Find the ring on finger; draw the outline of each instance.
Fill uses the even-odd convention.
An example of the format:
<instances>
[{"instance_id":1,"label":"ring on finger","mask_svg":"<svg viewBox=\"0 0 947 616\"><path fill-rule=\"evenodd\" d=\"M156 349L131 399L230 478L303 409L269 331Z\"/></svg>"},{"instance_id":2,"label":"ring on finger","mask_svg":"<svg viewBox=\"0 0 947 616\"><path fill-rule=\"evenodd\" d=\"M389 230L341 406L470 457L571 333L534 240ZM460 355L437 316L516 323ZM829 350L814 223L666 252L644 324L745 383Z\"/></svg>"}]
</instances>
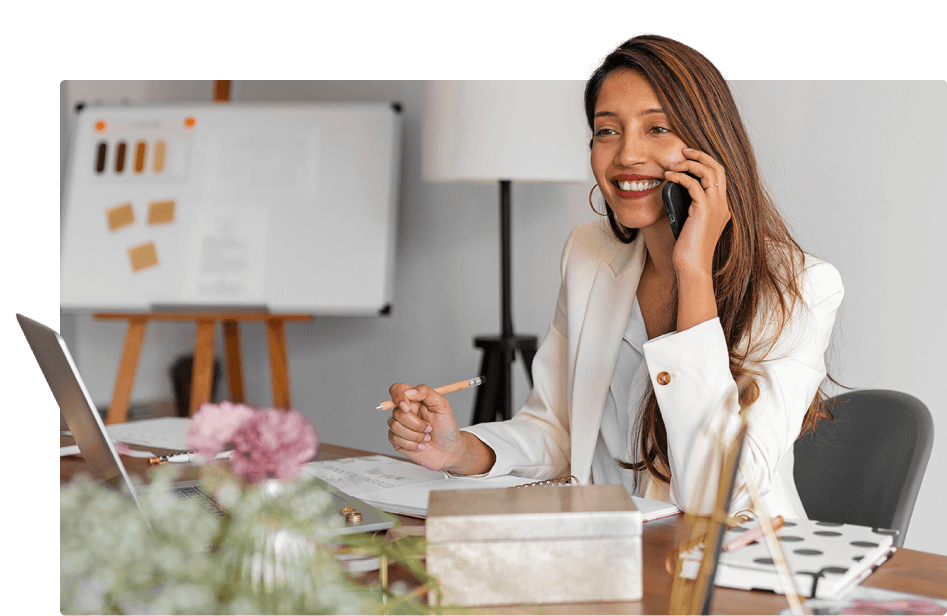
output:
<instances>
[{"instance_id":1,"label":"ring on finger","mask_svg":"<svg viewBox=\"0 0 947 616\"><path fill-rule=\"evenodd\" d=\"M717 187L719 186L719 183L714 183L702 189L705 190L705 191L710 189L708 188Z\"/></svg>"}]
</instances>

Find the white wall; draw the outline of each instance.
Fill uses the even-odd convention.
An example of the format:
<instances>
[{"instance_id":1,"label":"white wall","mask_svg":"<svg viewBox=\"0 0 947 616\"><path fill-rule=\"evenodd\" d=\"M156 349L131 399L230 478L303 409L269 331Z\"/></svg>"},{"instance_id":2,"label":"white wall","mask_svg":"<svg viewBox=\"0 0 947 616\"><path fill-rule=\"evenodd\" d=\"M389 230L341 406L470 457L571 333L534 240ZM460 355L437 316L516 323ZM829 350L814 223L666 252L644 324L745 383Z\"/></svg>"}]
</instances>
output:
<instances>
[{"instance_id":1,"label":"white wall","mask_svg":"<svg viewBox=\"0 0 947 616\"><path fill-rule=\"evenodd\" d=\"M938 437L905 547L947 554L947 538L938 515L947 505L945 494L933 486L936 477L947 465L947 451L940 444L947 433L947 394L940 386L947 371L947 333L939 314L947 299L941 271L945 261L937 241L947 220L936 179L946 177L945 157L934 145L947 143L947 84L939 82L735 82L733 85L773 192L806 249L837 265L847 288L831 368L837 379L849 386L901 389L919 397L931 407ZM288 334L293 403L314 420L325 442L389 453L384 414L372 410L395 380L444 384L476 375L480 359L471 339L499 331L498 188L487 185L431 184L420 180L420 84L416 82L234 82L233 101L401 101L404 109L404 164L394 300L391 316L384 318L321 318L309 324L290 324ZM592 176L585 185L513 185L513 310L517 332L544 335L555 306L560 248L572 226L594 218L586 202ZM104 406L110 399L124 332L121 326L94 322L87 316L64 316L61 321L94 400ZM68 110L78 100L149 102L210 100L212 84L205 82L65 82L62 102ZM168 364L193 345L193 327L169 324L148 332L133 399L171 398ZM262 328L246 327L242 335L248 403L266 405L270 398L266 342ZM451 396L461 424L468 422L475 394L463 391ZM514 395L520 402L526 397L526 378L517 366Z\"/></svg>"}]
</instances>

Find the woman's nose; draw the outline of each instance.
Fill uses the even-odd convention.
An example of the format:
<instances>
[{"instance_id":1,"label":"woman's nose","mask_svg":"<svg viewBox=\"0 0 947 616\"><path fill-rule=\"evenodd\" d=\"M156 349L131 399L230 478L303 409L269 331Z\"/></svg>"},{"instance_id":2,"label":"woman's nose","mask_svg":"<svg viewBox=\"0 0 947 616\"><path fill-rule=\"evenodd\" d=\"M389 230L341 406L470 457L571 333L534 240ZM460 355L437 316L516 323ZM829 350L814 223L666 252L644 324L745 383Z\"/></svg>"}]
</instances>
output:
<instances>
[{"instance_id":1,"label":"woman's nose","mask_svg":"<svg viewBox=\"0 0 947 616\"><path fill-rule=\"evenodd\" d=\"M645 147L640 140L631 135L627 135L623 138L621 146L616 153L616 163L624 166L628 166L646 161Z\"/></svg>"}]
</instances>

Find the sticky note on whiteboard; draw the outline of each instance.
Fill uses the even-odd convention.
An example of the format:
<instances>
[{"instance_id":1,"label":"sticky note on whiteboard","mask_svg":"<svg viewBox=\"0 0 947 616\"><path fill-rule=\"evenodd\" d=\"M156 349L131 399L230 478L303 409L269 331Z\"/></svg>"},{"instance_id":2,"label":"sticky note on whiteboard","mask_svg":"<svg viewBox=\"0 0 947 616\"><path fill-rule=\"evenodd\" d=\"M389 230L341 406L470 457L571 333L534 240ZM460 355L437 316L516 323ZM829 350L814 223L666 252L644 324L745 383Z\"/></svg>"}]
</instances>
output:
<instances>
[{"instance_id":1,"label":"sticky note on whiteboard","mask_svg":"<svg viewBox=\"0 0 947 616\"><path fill-rule=\"evenodd\" d=\"M153 201L149 202L148 225L171 223L174 220L175 200L164 200L162 201Z\"/></svg>"},{"instance_id":2,"label":"sticky note on whiteboard","mask_svg":"<svg viewBox=\"0 0 947 616\"><path fill-rule=\"evenodd\" d=\"M114 231L123 227L133 224L135 221L134 211L130 202L127 202L106 210L106 214L109 228L110 231Z\"/></svg>"},{"instance_id":3,"label":"sticky note on whiteboard","mask_svg":"<svg viewBox=\"0 0 947 616\"><path fill-rule=\"evenodd\" d=\"M132 270L136 272L158 265L158 260L154 242L148 242L128 249Z\"/></svg>"}]
</instances>

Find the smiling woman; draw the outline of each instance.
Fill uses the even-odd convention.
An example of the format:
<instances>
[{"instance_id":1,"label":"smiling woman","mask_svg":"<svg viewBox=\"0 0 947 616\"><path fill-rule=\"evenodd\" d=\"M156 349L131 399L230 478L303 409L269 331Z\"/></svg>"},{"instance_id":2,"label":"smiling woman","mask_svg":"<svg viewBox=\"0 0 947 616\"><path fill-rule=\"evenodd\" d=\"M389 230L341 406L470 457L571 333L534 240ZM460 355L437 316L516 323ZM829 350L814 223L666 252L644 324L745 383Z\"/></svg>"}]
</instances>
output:
<instances>
[{"instance_id":1,"label":"smiling woman","mask_svg":"<svg viewBox=\"0 0 947 616\"><path fill-rule=\"evenodd\" d=\"M806 518L793 481L793 442L826 415L820 386L827 375L824 358L843 290L836 268L802 252L761 183L749 139L725 80L705 57L680 42L652 35L633 38L608 55L586 84L585 111L592 134L590 163L609 219L578 226L566 242L561 261L562 282L555 317L533 363L533 387L523 408L511 420L458 430L449 402L430 388L397 383L389 389L395 408L389 420L389 440L396 450L425 466L460 474L515 474L542 480L571 473L581 482L620 484L633 494L675 503L686 510L705 513L709 503L697 496L718 429L736 423L745 408L748 428L741 475L731 500L733 512L750 512L749 483L759 488L769 515ZM667 182L679 183L692 198L686 220L675 240L660 195Z\"/></svg>"},{"instance_id":2,"label":"smiling woman","mask_svg":"<svg viewBox=\"0 0 947 616\"><path fill-rule=\"evenodd\" d=\"M785 325L794 304L803 297L798 280L804 257L760 180L750 141L725 79L705 57L683 44L658 36L641 36L621 46L607 58L587 83L585 99L586 118L593 131L592 168L604 196L611 229L622 242L631 243L641 230L649 248L667 244L646 236L661 236L665 229L663 204L657 192L628 193L617 182L636 170L683 183L694 199L690 214L695 217L672 248L678 298L667 306L658 306L654 316L676 311L678 330L682 329L680 311L694 308L694 298L680 297L691 264L713 277L713 304L727 340L732 376L759 374L748 362L752 341L760 338L757 330L775 320L774 342ZM670 481L664 423L653 388L639 416L638 448L628 468L645 469L662 480ZM801 433L811 431L819 419L829 416L819 387L804 417ZM653 278L660 278L660 267L646 267L639 285L639 303ZM751 386L741 392L744 405L754 401L759 388ZM681 173L684 169L697 175L699 184ZM650 250L649 265L661 257ZM669 323L656 327L669 332ZM682 164L681 156L695 162ZM758 318L764 310L768 319Z\"/></svg>"}]
</instances>

